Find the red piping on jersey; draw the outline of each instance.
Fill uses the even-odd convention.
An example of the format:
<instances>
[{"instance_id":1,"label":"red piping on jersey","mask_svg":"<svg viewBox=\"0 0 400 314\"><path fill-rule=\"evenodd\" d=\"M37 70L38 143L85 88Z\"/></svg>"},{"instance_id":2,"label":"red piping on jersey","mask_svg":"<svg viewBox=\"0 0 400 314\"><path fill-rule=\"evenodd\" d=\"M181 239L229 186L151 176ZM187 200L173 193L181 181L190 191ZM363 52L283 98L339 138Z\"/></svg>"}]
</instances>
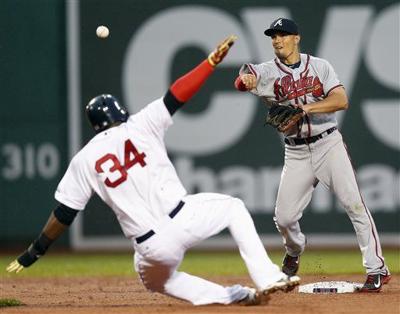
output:
<instances>
[{"instance_id":1,"label":"red piping on jersey","mask_svg":"<svg viewBox=\"0 0 400 314\"><path fill-rule=\"evenodd\" d=\"M297 126L298 130L297 131L297 135L295 135L299 138L301 134L301 130L304 123L304 117L297 122Z\"/></svg>"},{"instance_id":2,"label":"red piping on jersey","mask_svg":"<svg viewBox=\"0 0 400 314\"><path fill-rule=\"evenodd\" d=\"M293 78L292 73L283 68L279 62L277 60L279 59L275 58L275 60L274 60L279 69L288 74L292 76L292 80Z\"/></svg>"},{"instance_id":3,"label":"red piping on jersey","mask_svg":"<svg viewBox=\"0 0 400 314\"><path fill-rule=\"evenodd\" d=\"M294 82L294 78L291 72L286 71L277 61L277 58L274 60L278 68L284 72L291 76L292 82ZM295 87L296 96L295 100L295 104L298 104L298 101L297 90Z\"/></svg>"},{"instance_id":4,"label":"red piping on jersey","mask_svg":"<svg viewBox=\"0 0 400 314\"><path fill-rule=\"evenodd\" d=\"M278 58L274 58L276 59L274 60L279 69L280 69L284 72L291 75L292 77L292 73L283 68L279 62L278 61L277 62ZM305 65L305 69L300 73L300 78L304 72L305 73L308 69L308 67L310 59L310 55L307 55L307 60ZM300 59L301 61L301 58Z\"/></svg>"},{"instance_id":5,"label":"red piping on jersey","mask_svg":"<svg viewBox=\"0 0 400 314\"><path fill-rule=\"evenodd\" d=\"M183 76L178 79L171 85L170 90L172 94L176 97L176 99L183 103L188 101L201 87L207 79L214 71L214 67L212 67L206 59L195 68Z\"/></svg>"},{"instance_id":6,"label":"red piping on jersey","mask_svg":"<svg viewBox=\"0 0 400 314\"><path fill-rule=\"evenodd\" d=\"M339 87L344 87L342 86L344 85L340 84L338 85L337 85L331 88L326 94L327 97L331 91Z\"/></svg>"},{"instance_id":7,"label":"red piping on jersey","mask_svg":"<svg viewBox=\"0 0 400 314\"><path fill-rule=\"evenodd\" d=\"M308 69L308 67L310 59L310 55L307 55L307 59L306 63L305 68L300 74L300 78L304 72L305 73Z\"/></svg>"},{"instance_id":8,"label":"red piping on jersey","mask_svg":"<svg viewBox=\"0 0 400 314\"><path fill-rule=\"evenodd\" d=\"M295 81L292 73L287 71L277 62L277 58L276 57L275 62L279 69L280 69L284 72L291 76L292 82L294 82ZM297 88L295 86L295 91L296 95L295 99L295 103L297 106L299 102L298 99ZM300 76L301 78L301 75Z\"/></svg>"},{"instance_id":9,"label":"red piping on jersey","mask_svg":"<svg viewBox=\"0 0 400 314\"><path fill-rule=\"evenodd\" d=\"M378 246L375 231L376 231L374 228L374 224L372 221L370 212L366 208L363 198L361 196L362 202L363 204L368 217L371 225L371 229L375 242L375 253L377 257L381 260L382 264L380 267L380 269L382 269L386 266L385 265L383 257L379 256L378 251Z\"/></svg>"},{"instance_id":10,"label":"red piping on jersey","mask_svg":"<svg viewBox=\"0 0 400 314\"><path fill-rule=\"evenodd\" d=\"M304 79L303 78L303 77L307 77L308 73L308 70L306 69L301 73L300 74L300 80ZM307 104L307 93L304 93L303 100L303 105Z\"/></svg>"},{"instance_id":11,"label":"red piping on jersey","mask_svg":"<svg viewBox=\"0 0 400 314\"><path fill-rule=\"evenodd\" d=\"M385 265L383 257L380 256L378 252L378 245L376 236L374 228L374 223L372 222L371 215L365 204L364 200L361 194L357 180L357 179L354 167L351 160L347 147L344 141L343 140L343 144L344 146L348 157L353 170L353 172L355 179L358 191L365 211L367 215L371 225L371 229L375 243L375 253L377 257L381 260L382 264L382 266L380 266L380 269L384 268Z\"/></svg>"},{"instance_id":12,"label":"red piping on jersey","mask_svg":"<svg viewBox=\"0 0 400 314\"><path fill-rule=\"evenodd\" d=\"M308 116L309 115L305 115L305 119L307 123L308 131L308 136L306 137L310 137L311 135L311 125L310 120Z\"/></svg>"},{"instance_id":13,"label":"red piping on jersey","mask_svg":"<svg viewBox=\"0 0 400 314\"><path fill-rule=\"evenodd\" d=\"M308 134L307 138L311 137L311 129L312 129L309 116L306 113L305 115L305 119L307 124ZM308 68L309 55L306 56L308 57L307 60L306 67L304 71L300 73L300 81L303 77L303 73L305 77L308 73L307 66ZM303 100L303 105L307 104L307 95L305 92Z\"/></svg>"},{"instance_id":14,"label":"red piping on jersey","mask_svg":"<svg viewBox=\"0 0 400 314\"><path fill-rule=\"evenodd\" d=\"M254 68L249 64L247 64L248 67L252 74L256 76L257 79L258 75Z\"/></svg>"},{"instance_id":15,"label":"red piping on jersey","mask_svg":"<svg viewBox=\"0 0 400 314\"><path fill-rule=\"evenodd\" d=\"M294 78L292 73L288 71L284 68L282 66L278 61L278 58L275 58L275 63L280 70L287 74L291 76L292 80L294 82ZM307 72L309 64L310 59L310 55L307 55L307 59L306 61L305 68L300 74L300 79L302 78L303 74ZM312 136L311 135L311 125L309 117L305 114L305 119L307 123L308 133L308 137ZM297 125L299 129L298 130L297 136L299 137L301 132L302 125L300 126L299 122ZM297 89L295 89L296 94L295 103L297 106L299 102L297 94ZM304 104L307 104L306 98L306 94L304 94ZM303 121L304 123L304 118Z\"/></svg>"}]
</instances>

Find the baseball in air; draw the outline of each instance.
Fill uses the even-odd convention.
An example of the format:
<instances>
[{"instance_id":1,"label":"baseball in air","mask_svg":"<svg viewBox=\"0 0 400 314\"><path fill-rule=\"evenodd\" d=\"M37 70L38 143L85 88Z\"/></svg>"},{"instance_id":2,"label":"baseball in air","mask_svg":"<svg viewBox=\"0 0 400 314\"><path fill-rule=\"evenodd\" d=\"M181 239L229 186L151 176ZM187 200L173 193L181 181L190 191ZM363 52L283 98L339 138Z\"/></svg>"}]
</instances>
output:
<instances>
[{"instance_id":1,"label":"baseball in air","mask_svg":"<svg viewBox=\"0 0 400 314\"><path fill-rule=\"evenodd\" d=\"M109 29L105 26L102 25L97 27L96 32L97 37L102 38L107 38L109 35Z\"/></svg>"}]
</instances>

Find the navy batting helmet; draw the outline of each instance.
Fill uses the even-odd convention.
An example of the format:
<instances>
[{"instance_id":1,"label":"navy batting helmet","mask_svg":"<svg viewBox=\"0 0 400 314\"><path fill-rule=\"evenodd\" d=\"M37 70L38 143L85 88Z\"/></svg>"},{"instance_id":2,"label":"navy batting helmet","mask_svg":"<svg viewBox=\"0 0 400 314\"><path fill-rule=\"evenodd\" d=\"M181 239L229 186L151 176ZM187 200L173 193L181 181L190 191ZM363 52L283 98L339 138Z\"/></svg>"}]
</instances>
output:
<instances>
[{"instance_id":1,"label":"navy batting helmet","mask_svg":"<svg viewBox=\"0 0 400 314\"><path fill-rule=\"evenodd\" d=\"M96 133L98 133L107 129L117 122L126 122L129 116L129 114L125 107L119 104L118 100L114 96L107 94L103 94L93 98L86 107L86 114L90 122Z\"/></svg>"}]
</instances>

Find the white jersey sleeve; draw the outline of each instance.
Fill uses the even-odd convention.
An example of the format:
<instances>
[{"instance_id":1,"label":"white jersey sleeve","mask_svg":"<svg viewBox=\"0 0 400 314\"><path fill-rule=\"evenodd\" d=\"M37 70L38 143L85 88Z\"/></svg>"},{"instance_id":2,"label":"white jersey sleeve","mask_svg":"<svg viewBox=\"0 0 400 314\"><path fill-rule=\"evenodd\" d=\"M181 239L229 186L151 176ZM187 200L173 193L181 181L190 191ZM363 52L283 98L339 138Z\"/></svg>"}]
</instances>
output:
<instances>
[{"instance_id":1,"label":"white jersey sleeve","mask_svg":"<svg viewBox=\"0 0 400 314\"><path fill-rule=\"evenodd\" d=\"M163 98L159 98L148 105L136 114L131 116L130 119L132 119L135 124L140 124L146 131L155 135L159 138L163 138L166 130L173 124L173 120L164 103Z\"/></svg>"},{"instance_id":2,"label":"white jersey sleeve","mask_svg":"<svg viewBox=\"0 0 400 314\"><path fill-rule=\"evenodd\" d=\"M314 57L313 59L316 61L314 64L317 74L320 79L323 86L323 90L326 97L328 95L330 91L339 86L342 86L334 69L330 63L326 60Z\"/></svg>"},{"instance_id":3,"label":"white jersey sleeve","mask_svg":"<svg viewBox=\"0 0 400 314\"><path fill-rule=\"evenodd\" d=\"M274 71L275 65L269 61L265 63L257 64L246 63L248 64L243 64L239 71L239 75L247 74L251 74L255 75L257 80L257 84L255 88L249 91L253 94L262 98L266 103L270 104L275 101L276 101L274 93L274 79L278 74L276 70Z\"/></svg>"},{"instance_id":4,"label":"white jersey sleeve","mask_svg":"<svg viewBox=\"0 0 400 314\"><path fill-rule=\"evenodd\" d=\"M78 153L71 161L67 170L59 184L56 190L55 195L55 199L61 203L73 209L79 210L83 210L91 197L93 193L93 191L83 168L86 163L80 162L81 154Z\"/></svg>"},{"instance_id":5,"label":"white jersey sleeve","mask_svg":"<svg viewBox=\"0 0 400 314\"><path fill-rule=\"evenodd\" d=\"M239 75L248 74L253 74L255 77L256 75L257 82L257 86L262 78L261 65L259 64L254 64L248 63L242 65L239 71ZM262 96L259 92L259 91L256 86L254 89L250 90L250 92L257 96Z\"/></svg>"}]
</instances>

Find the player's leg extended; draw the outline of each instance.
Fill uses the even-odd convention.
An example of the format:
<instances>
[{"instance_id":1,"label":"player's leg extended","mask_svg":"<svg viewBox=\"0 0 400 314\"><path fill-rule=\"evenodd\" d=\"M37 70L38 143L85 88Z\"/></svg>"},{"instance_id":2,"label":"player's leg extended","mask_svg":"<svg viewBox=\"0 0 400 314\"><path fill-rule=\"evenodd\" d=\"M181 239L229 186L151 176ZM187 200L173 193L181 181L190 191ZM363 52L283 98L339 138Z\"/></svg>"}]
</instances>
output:
<instances>
[{"instance_id":1,"label":"player's leg extended","mask_svg":"<svg viewBox=\"0 0 400 314\"><path fill-rule=\"evenodd\" d=\"M374 221L368 209L364 203L358 187L354 171L348 153L342 140L340 132L335 132L324 140L331 142L329 153L321 152L326 157L321 159L322 163L318 167L317 171L318 177L328 185L335 194L345 209L353 225L356 232L357 238L363 257L363 264L366 269L367 273L386 273L387 269L385 265L378 234Z\"/></svg>"},{"instance_id":2,"label":"player's leg extended","mask_svg":"<svg viewBox=\"0 0 400 314\"><path fill-rule=\"evenodd\" d=\"M190 301L195 305L202 305L218 303L219 304L228 304L237 303L248 295L249 292L247 287L244 287L238 284L226 287L199 277L188 274L189 273L175 271L165 285L165 290L168 295Z\"/></svg>"},{"instance_id":3,"label":"player's leg extended","mask_svg":"<svg viewBox=\"0 0 400 314\"><path fill-rule=\"evenodd\" d=\"M194 242L198 242L199 238L197 234L193 235L185 229L190 226L195 227L191 222L192 214L190 201L186 201L185 205L177 215L159 230L152 237L140 244L134 243L135 251L135 269L138 273L145 287L151 291L158 292L184 300L188 301L196 305L216 303L225 304L236 303L249 295L249 289L238 284L227 288L204 279L181 272L176 271L180 264L187 248Z\"/></svg>"},{"instance_id":4,"label":"player's leg extended","mask_svg":"<svg viewBox=\"0 0 400 314\"><path fill-rule=\"evenodd\" d=\"M181 272L176 271L180 262L173 259L168 259L168 256L162 261L147 259L136 251L135 256L135 269L138 273L145 287L152 292L157 292L190 302L195 305L200 305L216 303L225 304L235 303L241 300L247 296L248 292L245 287L238 285L227 287L222 286L204 279Z\"/></svg>"},{"instance_id":5,"label":"player's leg extended","mask_svg":"<svg viewBox=\"0 0 400 314\"><path fill-rule=\"evenodd\" d=\"M304 251L305 245L305 237L301 230L298 222L302 215L304 209L310 202L314 188L315 180L314 174L311 166L310 153L306 145L291 147L286 146L285 151L285 163L282 172L277 198L274 219L278 229L282 236L287 253L291 256L298 256Z\"/></svg>"},{"instance_id":6,"label":"player's leg extended","mask_svg":"<svg viewBox=\"0 0 400 314\"><path fill-rule=\"evenodd\" d=\"M188 246L192 246L220 232L228 227L232 235L239 248L240 253L249 271L250 275L258 289L262 289L278 280L282 279L283 275L280 271L278 266L271 261L257 233L252 219L242 200L225 195L212 193L201 193L188 197L188 202L191 206L191 212L186 213L191 215L186 224L186 231L191 234L191 240Z\"/></svg>"}]
</instances>

